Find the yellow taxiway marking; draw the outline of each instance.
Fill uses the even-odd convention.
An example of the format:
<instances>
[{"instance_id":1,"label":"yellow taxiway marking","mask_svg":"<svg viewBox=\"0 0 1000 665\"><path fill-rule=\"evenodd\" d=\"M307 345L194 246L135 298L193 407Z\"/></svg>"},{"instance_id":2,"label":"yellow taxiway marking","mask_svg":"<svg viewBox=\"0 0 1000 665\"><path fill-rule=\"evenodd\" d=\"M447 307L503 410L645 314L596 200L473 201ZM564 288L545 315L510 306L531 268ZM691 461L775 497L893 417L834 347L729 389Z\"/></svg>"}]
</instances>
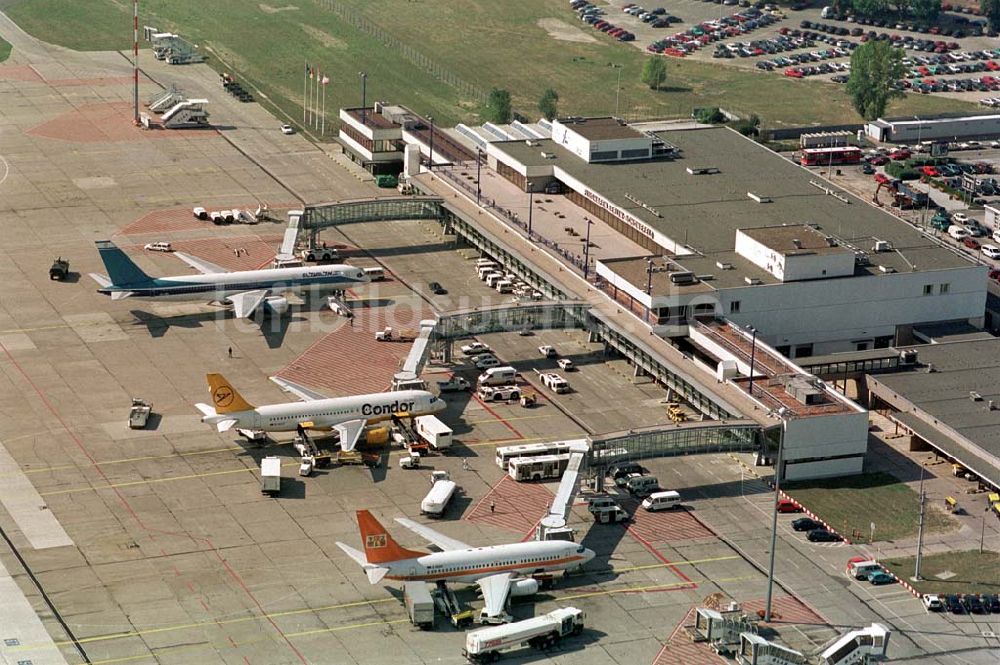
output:
<instances>
[{"instance_id":1,"label":"yellow taxiway marking","mask_svg":"<svg viewBox=\"0 0 1000 665\"><path fill-rule=\"evenodd\" d=\"M710 579L683 581L642 586L628 586L620 588L582 593L555 597L559 601L564 601L619 594L624 593L635 593L668 589L672 588L689 586L693 584L701 585L707 583L715 584L750 580L758 578L752 576L739 577L719 579Z\"/></svg>"},{"instance_id":2,"label":"yellow taxiway marking","mask_svg":"<svg viewBox=\"0 0 1000 665\"><path fill-rule=\"evenodd\" d=\"M730 555L728 556L716 557L697 560L685 560L667 563L660 563L620 568L609 568L604 571L588 571L596 574L602 572L619 573L632 572L650 569L688 565L692 565L739 559L737 555Z\"/></svg>"}]
</instances>

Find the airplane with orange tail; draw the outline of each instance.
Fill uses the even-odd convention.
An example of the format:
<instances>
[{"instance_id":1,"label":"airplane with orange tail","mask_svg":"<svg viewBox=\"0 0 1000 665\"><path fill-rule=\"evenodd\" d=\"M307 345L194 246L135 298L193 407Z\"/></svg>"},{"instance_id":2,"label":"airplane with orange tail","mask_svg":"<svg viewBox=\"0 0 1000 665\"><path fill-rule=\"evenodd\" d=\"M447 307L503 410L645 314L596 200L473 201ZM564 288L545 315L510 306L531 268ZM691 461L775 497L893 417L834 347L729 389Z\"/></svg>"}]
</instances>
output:
<instances>
[{"instance_id":1,"label":"airplane with orange tail","mask_svg":"<svg viewBox=\"0 0 1000 665\"><path fill-rule=\"evenodd\" d=\"M585 564L596 556L592 550L570 541L531 541L482 547L474 547L444 535L426 526L405 518L396 518L397 522L421 536L443 551L428 553L411 550L401 547L368 510L358 510L357 518L364 550L359 551L341 542L336 543L346 554L364 569L372 585L384 579L407 581L474 583L480 587L485 605L482 616L488 618L501 616L509 597L532 595L538 591L538 582L530 576L576 568Z\"/></svg>"}]
</instances>

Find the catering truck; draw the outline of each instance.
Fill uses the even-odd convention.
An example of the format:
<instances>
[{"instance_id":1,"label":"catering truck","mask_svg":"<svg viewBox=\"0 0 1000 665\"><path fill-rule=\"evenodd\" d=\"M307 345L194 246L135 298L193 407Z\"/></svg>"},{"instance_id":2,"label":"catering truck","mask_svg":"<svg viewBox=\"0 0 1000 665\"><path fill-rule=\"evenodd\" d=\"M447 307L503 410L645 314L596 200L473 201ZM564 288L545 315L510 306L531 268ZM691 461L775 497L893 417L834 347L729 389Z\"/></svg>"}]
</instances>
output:
<instances>
[{"instance_id":1,"label":"catering truck","mask_svg":"<svg viewBox=\"0 0 1000 665\"><path fill-rule=\"evenodd\" d=\"M409 581L404 584L404 599L407 612L412 624L417 626L423 630L434 629L435 607L433 599L427 587L427 583L423 581Z\"/></svg>"},{"instance_id":2,"label":"catering truck","mask_svg":"<svg viewBox=\"0 0 1000 665\"><path fill-rule=\"evenodd\" d=\"M452 481L446 471L434 471L431 478L432 487L421 503L421 513L430 517L441 517L444 513L457 488L457 484Z\"/></svg>"},{"instance_id":3,"label":"catering truck","mask_svg":"<svg viewBox=\"0 0 1000 665\"><path fill-rule=\"evenodd\" d=\"M425 416L419 416L414 419L416 433L434 449L440 451L446 449L451 446L453 430L444 423L433 415L427 415Z\"/></svg>"},{"instance_id":4,"label":"catering truck","mask_svg":"<svg viewBox=\"0 0 1000 665\"><path fill-rule=\"evenodd\" d=\"M537 649L547 649L564 637L581 633L584 626L585 615L583 611L572 607L556 609L547 614L513 623L475 630L467 634L465 647L463 654L472 663L488 662L497 659L502 651L527 646Z\"/></svg>"},{"instance_id":5,"label":"catering truck","mask_svg":"<svg viewBox=\"0 0 1000 665\"><path fill-rule=\"evenodd\" d=\"M273 496L280 492L281 480L281 459L275 456L264 457L261 461L261 490L262 494Z\"/></svg>"}]
</instances>

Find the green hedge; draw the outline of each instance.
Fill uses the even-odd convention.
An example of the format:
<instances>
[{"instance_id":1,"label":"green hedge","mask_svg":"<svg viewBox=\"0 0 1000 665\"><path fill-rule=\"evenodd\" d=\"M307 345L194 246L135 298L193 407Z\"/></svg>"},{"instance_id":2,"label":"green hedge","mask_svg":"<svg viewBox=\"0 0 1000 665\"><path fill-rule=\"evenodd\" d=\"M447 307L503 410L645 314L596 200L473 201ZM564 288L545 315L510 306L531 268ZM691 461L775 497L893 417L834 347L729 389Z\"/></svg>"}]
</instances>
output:
<instances>
[{"instance_id":1,"label":"green hedge","mask_svg":"<svg viewBox=\"0 0 1000 665\"><path fill-rule=\"evenodd\" d=\"M907 162L892 161L885 166L886 175L902 180L914 180L920 177L920 172L913 168L909 167Z\"/></svg>"},{"instance_id":2,"label":"green hedge","mask_svg":"<svg viewBox=\"0 0 1000 665\"><path fill-rule=\"evenodd\" d=\"M912 157L906 160L905 162L908 167L918 167L926 165L938 166L938 165L954 163L956 159L948 157L921 157Z\"/></svg>"}]
</instances>

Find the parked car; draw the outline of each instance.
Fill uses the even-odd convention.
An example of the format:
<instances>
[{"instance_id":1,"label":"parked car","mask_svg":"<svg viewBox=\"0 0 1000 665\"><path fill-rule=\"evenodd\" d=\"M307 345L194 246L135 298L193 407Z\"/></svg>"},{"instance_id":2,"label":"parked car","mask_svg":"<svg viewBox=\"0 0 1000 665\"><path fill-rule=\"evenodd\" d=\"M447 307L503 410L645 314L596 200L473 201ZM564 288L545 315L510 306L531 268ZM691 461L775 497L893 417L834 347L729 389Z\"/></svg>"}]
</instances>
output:
<instances>
[{"instance_id":1,"label":"parked car","mask_svg":"<svg viewBox=\"0 0 1000 665\"><path fill-rule=\"evenodd\" d=\"M971 237L967 237L962 240L964 246L968 247L970 249L976 250L980 249L980 244L975 238Z\"/></svg>"},{"instance_id":2,"label":"parked car","mask_svg":"<svg viewBox=\"0 0 1000 665\"><path fill-rule=\"evenodd\" d=\"M463 346L460 348L462 353L467 356L487 353L491 353L491 348L489 345L477 341Z\"/></svg>"},{"instance_id":3,"label":"parked car","mask_svg":"<svg viewBox=\"0 0 1000 665\"><path fill-rule=\"evenodd\" d=\"M883 570L876 570L868 574L868 582L873 585L878 585L889 584L895 582L895 577Z\"/></svg>"},{"instance_id":4,"label":"parked car","mask_svg":"<svg viewBox=\"0 0 1000 665\"><path fill-rule=\"evenodd\" d=\"M439 283L435 281L429 283L428 287L431 292L436 295L443 295L447 294L447 290Z\"/></svg>"},{"instance_id":5,"label":"parked car","mask_svg":"<svg viewBox=\"0 0 1000 665\"><path fill-rule=\"evenodd\" d=\"M839 542L842 540L839 535L823 528L819 528L808 532L807 539L812 542Z\"/></svg>"},{"instance_id":6,"label":"parked car","mask_svg":"<svg viewBox=\"0 0 1000 665\"><path fill-rule=\"evenodd\" d=\"M982 245L981 250L984 255L991 259L1000 259L1000 247L994 246L996 245L987 244L986 245Z\"/></svg>"},{"instance_id":7,"label":"parked car","mask_svg":"<svg viewBox=\"0 0 1000 665\"><path fill-rule=\"evenodd\" d=\"M958 595L952 594L946 597L945 604L947 611L953 614L966 614L965 608Z\"/></svg>"},{"instance_id":8,"label":"parked car","mask_svg":"<svg viewBox=\"0 0 1000 665\"><path fill-rule=\"evenodd\" d=\"M281 132L286 135L290 135L295 133L295 128L288 124L283 124L279 127Z\"/></svg>"},{"instance_id":9,"label":"parked car","mask_svg":"<svg viewBox=\"0 0 1000 665\"><path fill-rule=\"evenodd\" d=\"M952 215L953 221L959 224L968 224L970 217L966 214L961 212L957 212Z\"/></svg>"},{"instance_id":10,"label":"parked car","mask_svg":"<svg viewBox=\"0 0 1000 665\"><path fill-rule=\"evenodd\" d=\"M933 594L924 594L921 599L926 611L931 612L941 612L945 610L945 606L940 596Z\"/></svg>"},{"instance_id":11,"label":"parked car","mask_svg":"<svg viewBox=\"0 0 1000 665\"><path fill-rule=\"evenodd\" d=\"M782 498L777 502L777 511L780 513L791 513L802 512L803 508L796 502L790 499Z\"/></svg>"},{"instance_id":12,"label":"parked car","mask_svg":"<svg viewBox=\"0 0 1000 665\"><path fill-rule=\"evenodd\" d=\"M544 345L539 347L538 346L538 350L545 358L552 358L557 357L558 353L554 347L550 345Z\"/></svg>"},{"instance_id":13,"label":"parked car","mask_svg":"<svg viewBox=\"0 0 1000 665\"><path fill-rule=\"evenodd\" d=\"M792 529L799 532L806 531L812 531L818 529L822 529L823 525L819 522L811 518L805 517L801 517L791 522Z\"/></svg>"},{"instance_id":14,"label":"parked car","mask_svg":"<svg viewBox=\"0 0 1000 665\"><path fill-rule=\"evenodd\" d=\"M986 614L988 611L979 596L975 594L966 594L962 599L967 610L971 614Z\"/></svg>"}]
</instances>

